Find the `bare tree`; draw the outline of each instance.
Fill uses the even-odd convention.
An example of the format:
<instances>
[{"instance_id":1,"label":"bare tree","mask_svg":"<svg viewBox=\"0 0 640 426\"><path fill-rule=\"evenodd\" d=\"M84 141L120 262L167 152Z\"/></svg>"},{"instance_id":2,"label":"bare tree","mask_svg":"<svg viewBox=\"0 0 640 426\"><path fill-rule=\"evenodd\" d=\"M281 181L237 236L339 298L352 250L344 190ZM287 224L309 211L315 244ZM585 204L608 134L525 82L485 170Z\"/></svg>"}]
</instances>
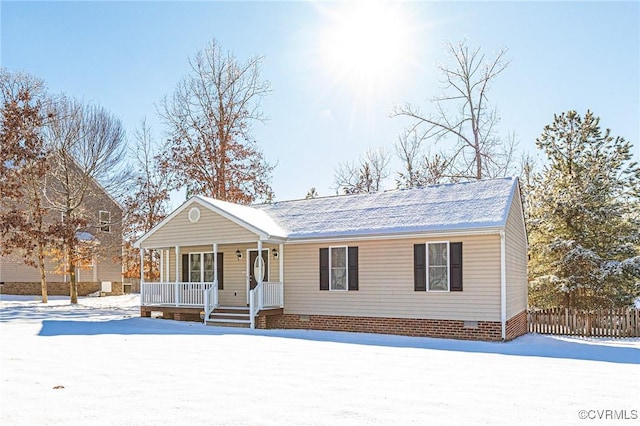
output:
<instances>
[{"instance_id":1,"label":"bare tree","mask_svg":"<svg viewBox=\"0 0 640 426\"><path fill-rule=\"evenodd\" d=\"M11 73L4 69L0 69L0 94L2 98L2 106L0 112L0 176L0 233L2 240L0 247L0 255L20 255L24 264L38 268L40 279L42 302L47 304L48 300L45 266L45 250L52 237L48 226L45 222L46 210L43 205L42 188L42 179L47 171L47 151L42 135L42 128L46 120L45 112L47 100L43 82L27 74Z\"/></svg>"},{"instance_id":2,"label":"bare tree","mask_svg":"<svg viewBox=\"0 0 640 426\"><path fill-rule=\"evenodd\" d=\"M367 193L372 193L381 190L383 181L389 176L389 164L392 156L382 148L377 149L368 149L363 156L361 156L357 163L349 162L339 163L334 172L334 176L337 193L341 190L346 194Z\"/></svg>"},{"instance_id":3,"label":"bare tree","mask_svg":"<svg viewBox=\"0 0 640 426\"><path fill-rule=\"evenodd\" d=\"M101 249L105 250L111 245L121 245L121 236L113 235L109 238L105 234L99 241L96 235L105 225L88 206L102 189L113 195L125 190L130 177L125 164L126 148L125 133L120 121L103 108L95 105L84 105L74 100L63 98L53 105L51 112L52 119L47 127L47 137L52 149L50 157L51 169L44 187L44 194L50 209L58 214L59 220L56 225L56 232L60 239L60 249L64 252L67 270L70 281L70 303L77 303L76 266L86 261L86 257ZM114 222L122 220L114 214L110 220Z\"/></svg>"},{"instance_id":4,"label":"bare tree","mask_svg":"<svg viewBox=\"0 0 640 426\"><path fill-rule=\"evenodd\" d=\"M305 197L305 199L313 199L318 197L318 195L317 191L315 187L312 187L307 193Z\"/></svg>"},{"instance_id":5,"label":"bare tree","mask_svg":"<svg viewBox=\"0 0 640 426\"><path fill-rule=\"evenodd\" d=\"M133 247L133 242L142 235L150 230L167 216L168 205L174 173L169 169L161 166L162 159L161 154L153 138L150 127L146 125L146 119L143 119L134 135L136 143L134 153L136 161L135 186L125 199L125 235L124 254L125 258L124 277L140 277L140 259ZM157 266L157 260L154 256L155 251L149 251L149 257L144 268L146 277L150 280L158 275Z\"/></svg>"},{"instance_id":6,"label":"bare tree","mask_svg":"<svg viewBox=\"0 0 640 426\"><path fill-rule=\"evenodd\" d=\"M261 109L261 101L270 91L269 82L261 80L260 71L261 57L254 57L241 64L230 52L224 53L214 39L189 62L190 72L177 86L172 96L163 99L159 113L167 126L172 146L164 165L177 171L180 186L188 185L191 193L207 195L219 199L242 203L249 203L258 199L270 200L273 196L269 181L273 166L267 162L251 135L252 123L265 121Z\"/></svg>"},{"instance_id":7,"label":"bare tree","mask_svg":"<svg viewBox=\"0 0 640 426\"><path fill-rule=\"evenodd\" d=\"M396 155L400 160L402 164L403 170L399 172L396 181L397 188L410 188L419 186L418 181L419 175L418 170L420 159L422 155L422 147L423 139L417 136L416 131L405 131L399 136L395 146Z\"/></svg>"},{"instance_id":8,"label":"bare tree","mask_svg":"<svg viewBox=\"0 0 640 426\"><path fill-rule=\"evenodd\" d=\"M455 45L448 43L446 47L453 60L453 67L442 65L438 67L444 79L444 94L432 99L435 107L435 113L426 115L416 106L409 104L397 107L391 116L405 116L415 120L409 132L421 132L422 138L434 141L434 145L443 140L449 141L450 150L442 156L441 164L447 164L444 176L450 179L479 179L504 175L507 171L511 162L515 138L511 138L504 144L496 134L499 118L495 109L491 109L488 104L488 92L494 79L507 68L506 49L501 49L493 59L486 59L480 48L471 50L465 41ZM448 109L449 105L454 105L453 110Z\"/></svg>"}]
</instances>

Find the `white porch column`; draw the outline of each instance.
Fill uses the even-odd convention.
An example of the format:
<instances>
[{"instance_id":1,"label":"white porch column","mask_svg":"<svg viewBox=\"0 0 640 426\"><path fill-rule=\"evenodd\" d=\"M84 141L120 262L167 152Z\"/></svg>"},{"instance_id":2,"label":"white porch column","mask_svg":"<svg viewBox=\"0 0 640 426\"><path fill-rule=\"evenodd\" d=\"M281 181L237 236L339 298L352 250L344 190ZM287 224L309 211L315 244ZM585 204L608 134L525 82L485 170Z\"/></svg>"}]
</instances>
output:
<instances>
[{"instance_id":1,"label":"white porch column","mask_svg":"<svg viewBox=\"0 0 640 426\"><path fill-rule=\"evenodd\" d=\"M180 283L179 275L181 271L181 263L180 248L179 246L175 246L176 250L176 276L175 295L175 305L178 306L179 304L179 295L180 297L179 288L177 284L179 281Z\"/></svg>"},{"instance_id":2,"label":"white porch column","mask_svg":"<svg viewBox=\"0 0 640 426\"><path fill-rule=\"evenodd\" d=\"M175 283L180 282L181 264L180 248L179 246L175 246L176 258L176 263L175 261L176 266L175 277Z\"/></svg>"},{"instance_id":3,"label":"white porch column","mask_svg":"<svg viewBox=\"0 0 640 426\"><path fill-rule=\"evenodd\" d=\"M213 247L213 265L214 271L213 269L214 277L213 275L214 282L216 282L217 284L218 278L218 266L217 262L218 244L214 242Z\"/></svg>"},{"instance_id":4,"label":"white porch column","mask_svg":"<svg viewBox=\"0 0 640 426\"><path fill-rule=\"evenodd\" d=\"M160 262L159 266L160 278L159 276L160 282L164 282L165 281L164 276L164 250L160 249L159 252Z\"/></svg>"}]
</instances>

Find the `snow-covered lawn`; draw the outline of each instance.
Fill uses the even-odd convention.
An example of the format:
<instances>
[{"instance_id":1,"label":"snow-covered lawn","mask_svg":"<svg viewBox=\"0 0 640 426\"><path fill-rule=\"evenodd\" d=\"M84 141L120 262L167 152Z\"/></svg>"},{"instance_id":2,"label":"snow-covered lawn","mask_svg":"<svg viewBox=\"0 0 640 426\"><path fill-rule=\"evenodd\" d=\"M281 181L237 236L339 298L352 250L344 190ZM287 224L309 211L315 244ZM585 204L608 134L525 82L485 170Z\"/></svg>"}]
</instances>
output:
<instances>
[{"instance_id":1,"label":"snow-covered lawn","mask_svg":"<svg viewBox=\"0 0 640 426\"><path fill-rule=\"evenodd\" d=\"M563 338L534 335L525 336L508 343L491 343L364 334L282 330L254 330L207 327L199 324L138 317L138 296L83 298L77 306L70 306L66 298L53 300L46 306L29 297L0 296L0 425L331 425L335 424L442 425L502 424L507 425L570 425L621 424L610 418L623 416L622 424L638 424L640 411L640 339L616 340Z\"/></svg>"}]
</instances>

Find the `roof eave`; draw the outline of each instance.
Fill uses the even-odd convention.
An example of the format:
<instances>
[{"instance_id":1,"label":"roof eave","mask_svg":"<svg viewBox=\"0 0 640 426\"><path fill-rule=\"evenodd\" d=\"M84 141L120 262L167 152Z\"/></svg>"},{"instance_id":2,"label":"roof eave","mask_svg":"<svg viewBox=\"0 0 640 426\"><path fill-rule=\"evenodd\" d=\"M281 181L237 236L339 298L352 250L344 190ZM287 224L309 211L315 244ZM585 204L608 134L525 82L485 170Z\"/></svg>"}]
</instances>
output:
<instances>
[{"instance_id":1,"label":"roof eave","mask_svg":"<svg viewBox=\"0 0 640 426\"><path fill-rule=\"evenodd\" d=\"M426 238L446 236L481 235L487 235L498 234L505 229L505 225L498 225L492 226L467 228L413 231L386 233L347 234L324 235L313 237L290 237L285 242L289 244L301 244L314 242L337 241L377 240L394 239L421 238Z\"/></svg>"}]
</instances>

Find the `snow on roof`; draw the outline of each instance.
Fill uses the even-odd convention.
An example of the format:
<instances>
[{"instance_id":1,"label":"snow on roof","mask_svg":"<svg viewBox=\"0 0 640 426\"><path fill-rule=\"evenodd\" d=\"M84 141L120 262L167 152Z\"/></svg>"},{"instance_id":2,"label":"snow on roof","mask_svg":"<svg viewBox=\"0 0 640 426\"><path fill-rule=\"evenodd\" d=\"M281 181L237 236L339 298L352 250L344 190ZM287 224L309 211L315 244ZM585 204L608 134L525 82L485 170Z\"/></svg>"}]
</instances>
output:
<instances>
[{"instance_id":1,"label":"snow on roof","mask_svg":"<svg viewBox=\"0 0 640 426\"><path fill-rule=\"evenodd\" d=\"M285 238L287 234L265 211L248 206L236 204L202 196L195 196L203 202L211 205L249 226L270 236Z\"/></svg>"},{"instance_id":2,"label":"snow on roof","mask_svg":"<svg viewBox=\"0 0 640 426\"><path fill-rule=\"evenodd\" d=\"M416 189L395 190L370 194L336 196L304 200L278 202L252 206L251 210L258 209L267 214L281 228L289 239L298 239L395 234L401 233L472 229L496 227L505 225L511 201L517 182L517 178L504 178L452 184L437 185Z\"/></svg>"}]
</instances>

